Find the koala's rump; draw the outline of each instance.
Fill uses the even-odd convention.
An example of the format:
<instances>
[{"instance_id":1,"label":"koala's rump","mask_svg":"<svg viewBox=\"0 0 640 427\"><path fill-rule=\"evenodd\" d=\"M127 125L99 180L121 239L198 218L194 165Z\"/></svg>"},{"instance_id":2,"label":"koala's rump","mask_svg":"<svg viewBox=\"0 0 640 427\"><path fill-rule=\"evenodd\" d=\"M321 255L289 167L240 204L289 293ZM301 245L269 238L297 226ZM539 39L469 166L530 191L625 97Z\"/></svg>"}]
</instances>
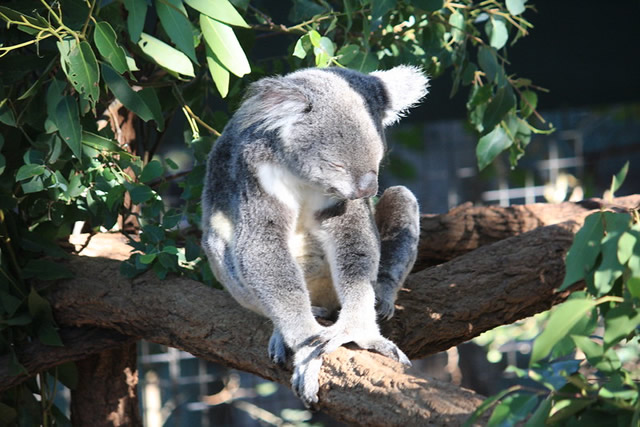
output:
<instances>
[{"instance_id":1,"label":"koala's rump","mask_svg":"<svg viewBox=\"0 0 640 427\"><path fill-rule=\"evenodd\" d=\"M289 246L292 254L302 269L309 294L312 306L323 307L332 312L338 309L340 305L333 283L329 264L319 239L309 232L303 229L298 228L289 241Z\"/></svg>"}]
</instances>

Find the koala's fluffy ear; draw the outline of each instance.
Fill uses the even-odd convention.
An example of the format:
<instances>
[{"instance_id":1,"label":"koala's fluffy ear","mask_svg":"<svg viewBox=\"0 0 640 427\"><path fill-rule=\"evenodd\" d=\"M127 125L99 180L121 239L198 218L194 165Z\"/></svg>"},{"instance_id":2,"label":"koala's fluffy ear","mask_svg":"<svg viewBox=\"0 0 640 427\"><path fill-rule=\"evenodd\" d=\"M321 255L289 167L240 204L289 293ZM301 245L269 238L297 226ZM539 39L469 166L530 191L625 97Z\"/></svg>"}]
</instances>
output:
<instances>
[{"instance_id":1,"label":"koala's fluffy ear","mask_svg":"<svg viewBox=\"0 0 640 427\"><path fill-rule=\"evenodd\" d=\"M311 104L309 97L305 94L303 89L290 79L282 77L267 77L259 80L251 84L236 115L240 129L245 129L254 124L258 124L262 130L275 130L286 131L287 127L295 122L304 114L310 110Z\"/></svg>"},{"instance_id":2,"label":"koala's fluffy ear","mask_svg":"<svg viewBox=\"0 0 640 427\"><path fill-rule=\"evenodd\" d=\"M421 99L427 94L429 81L428 78L420 68L412 66L400 65L389 70L372 72L370 75L377 77L383 82L389 101L383 119L383 125L388 126L398 121L411 108L418 104Z\"/></svg>"}]
</instances>

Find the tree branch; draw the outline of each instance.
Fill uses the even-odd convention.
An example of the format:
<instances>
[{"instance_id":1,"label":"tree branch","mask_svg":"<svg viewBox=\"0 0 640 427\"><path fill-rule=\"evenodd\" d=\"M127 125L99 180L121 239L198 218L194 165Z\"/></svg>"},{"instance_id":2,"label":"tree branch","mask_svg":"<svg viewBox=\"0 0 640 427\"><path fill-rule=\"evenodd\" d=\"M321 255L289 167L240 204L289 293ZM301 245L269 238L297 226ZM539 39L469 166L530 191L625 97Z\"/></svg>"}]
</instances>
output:
<instances>
[{"instance_id":1,"label":"tree branch","mask_svg":"<svg viewBox=\"0 0 640 427\"><path fill-rule=\"evenodd\" d=\"M449 235L470 247L482 245L488 230L505 229L500 235L505 237L523 232L537 224L574 218L564 223L537 228L460 255L448 262L410 275L398 299L396 317L383 325L384 331L412 358L422 357L467 340L493 327L509 323L543 310L567 297L568 292L558 294L553 291L562 282L564 271L563 259L575 233L592 206L599 207L599 202L594 205L571 205L570 214L561 207L549 205L512 208L479 208L463 207L450 213L451 217L489 217L494 214L505 224L521 224L507 227L465 227L466 233L454 234L455 220L439 215L440 224L449 224ZM185 350L197 356L252 373L288 385L291 371L277 367L268 360L266 349L272 326L262 318L242 308L224 291L208 288L197 282L180 278L161 281L150 273L132 280L120 277L118 261L101 258L73 257L70 266L76 277L53 285L50 297L56 318L61 325L100 327ZM406 372L395 362L367 351L342 348L325 357L320 380L320 406L335 417L348 422L371 425L444 424L460 424L482 400L472 392ZM635 206L640 196L623 200ZM4 372L6 364L0 364L0 380Z\"/></svg>"},{"instance_id":2,"label":"tree branch","mask_svg":"<svg viewBox=\"0 0 640 427\"><path fill-rule=\"evenodd\" d=\"M560 223L572 219L578 220L598 209L623 210L640 207L640 194L613 199L612 203L596 198L575 202L566 202L555 204L540 203L525 205L513 205L508 207L492 206L474 206L469 202L454 208L445 214L424 214L421 219L421 235L418 258L414 267L414 273L427 267L443 263L485 245L499 241L515 235L530 231L538 227Z\"/></svg>"}]
</instances>

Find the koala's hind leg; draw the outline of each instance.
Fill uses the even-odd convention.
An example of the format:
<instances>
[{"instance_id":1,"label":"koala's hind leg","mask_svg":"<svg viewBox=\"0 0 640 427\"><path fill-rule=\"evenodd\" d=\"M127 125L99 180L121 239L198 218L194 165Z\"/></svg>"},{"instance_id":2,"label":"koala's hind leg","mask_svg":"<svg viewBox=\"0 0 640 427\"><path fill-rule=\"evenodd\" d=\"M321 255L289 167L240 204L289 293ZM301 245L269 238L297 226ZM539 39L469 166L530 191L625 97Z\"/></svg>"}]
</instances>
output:
<instances>
[{"instance_id":1,"label":"koala's hind leg","mask_svg":"<svg viewBox=\"0 0 640 427\"><path fill-rule=\"evenodd\" d=\"M416 258L420 231L419 222L419 210L417 201L412 192L403 186L394 186L386 190L375 207L375 219L381 242L381 256L376 287L377 313L382 319L388 319L392 317L395 309L394 304L399 289L414 265Z\"/></svg>"}]
</instances>

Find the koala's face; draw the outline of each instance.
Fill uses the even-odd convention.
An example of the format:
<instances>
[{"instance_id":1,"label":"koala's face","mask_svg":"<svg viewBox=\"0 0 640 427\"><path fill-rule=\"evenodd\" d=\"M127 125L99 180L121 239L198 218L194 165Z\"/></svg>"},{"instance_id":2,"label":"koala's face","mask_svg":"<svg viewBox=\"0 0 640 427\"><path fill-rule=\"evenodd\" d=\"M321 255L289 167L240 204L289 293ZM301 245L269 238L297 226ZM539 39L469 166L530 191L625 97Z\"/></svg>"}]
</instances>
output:
<instances>
[{"instance_id":1,"label":"koala's face","mask_svg":"<svg viewBox=\"0 0 640 427\"><path fill-rule=\"evenodd\" d=\"M376 72L368 75L345 69L304 69L280 78L266 78L253 84L252 91L239 111L240 121L258 123L267 130L277 130L282 143L280 155L290 170L300 178L316 186L324 193L342 199L355 199L374 196L377 192L379 166L384 153L384 126L396 121L402 112L417 102L426 92L427 79L418 69L400 66L388 71Z\"/></svg>"},{"instance_id":2,"label":"koala's face","mask_svg":"<svg viewBox=\"0 0 640 427\"><path fill-rule=\"evenodd\" d=\"M343 199L354 199L373 196L377 193L378 173L380 163L384 153L384 144L380 112L371 113L364 98L352 88L346 80L335 73L313 69L301 71L285 77L303 90L308 101L302 113L298 115L296 120L282 129L280 133L285 149L290 161L288 166L304 179L318 186L327 194Z\"/></svg>"}]
</instances>

